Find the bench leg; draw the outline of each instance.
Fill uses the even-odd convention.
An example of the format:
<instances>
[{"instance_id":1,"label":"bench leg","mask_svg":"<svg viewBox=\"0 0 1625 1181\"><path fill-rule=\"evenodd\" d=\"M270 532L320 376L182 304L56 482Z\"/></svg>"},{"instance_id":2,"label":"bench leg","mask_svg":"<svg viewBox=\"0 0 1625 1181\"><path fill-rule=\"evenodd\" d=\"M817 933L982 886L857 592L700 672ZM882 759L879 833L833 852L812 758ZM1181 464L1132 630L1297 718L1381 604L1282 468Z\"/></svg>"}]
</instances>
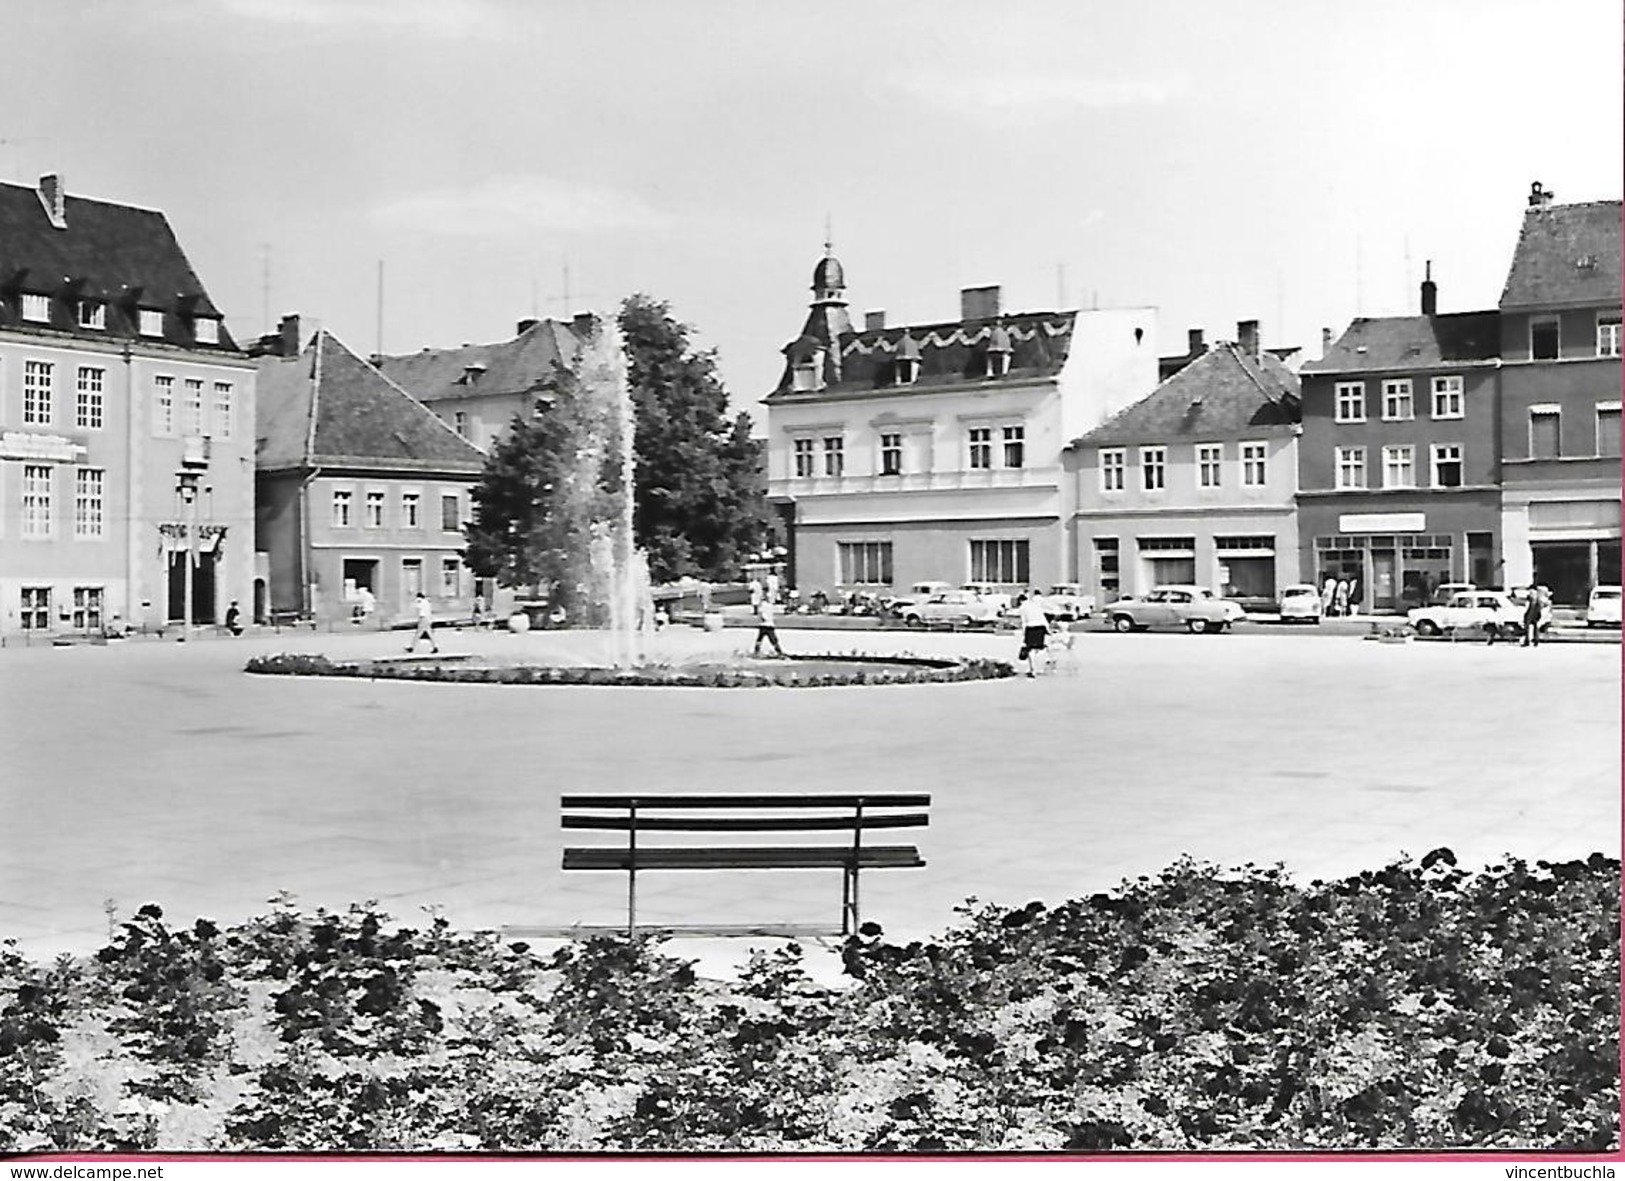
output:
<instances>
[{"instance_id":1,"label":"bench leg","mask_svg":"<svg viewBox=\"0 0 1625 1181\"><path fill-rule=\"evenodd\" d=\"M856 935L860 925L859 890L859 868L854 864L846 867L843 872L842 936Z\"/></svg>"}]
</instances>

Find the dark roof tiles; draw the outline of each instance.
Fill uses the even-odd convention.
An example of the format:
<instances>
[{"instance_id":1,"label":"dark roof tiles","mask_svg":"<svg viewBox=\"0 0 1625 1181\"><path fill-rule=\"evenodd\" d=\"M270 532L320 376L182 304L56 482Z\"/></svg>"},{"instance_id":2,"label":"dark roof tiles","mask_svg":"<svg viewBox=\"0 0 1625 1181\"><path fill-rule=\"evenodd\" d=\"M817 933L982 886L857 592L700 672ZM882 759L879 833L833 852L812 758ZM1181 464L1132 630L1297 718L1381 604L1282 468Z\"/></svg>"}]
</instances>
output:
<instances>
[{"instance_id":1,"label":"dark roof tiles","mask_svg":"<svg viewBox=\"0 0 1625 1181\"><path fill-rule=\"evenodd\" d=\"M1494 360L1499 354L1499 314L1493 310L1432 316L1416 316L1355 319L1322 359L1306 363L1301 370L1307 377L1315 374L1439 367Z\"/></svg>"},{"instance_id":2,"label":"dark roof tiles","mask_svg":"<svg viewBox=\"0 0 1625 1181\"><path fill-rule=\"evenodd\" d=\"M1153 444L1187 438L1220 436L1245 432L1278 433L1291 429L1299 420L1299 379L1268 350L1256 359L1231 344L1219 344L1194 360L1137 402L1074 441L1074 445Z\"/></svg>"},{"instance_id":3,"label":"dark roof tiles","mask_svg":"<svg viewBox=\"0 0 1625 1181\"><path fill-rule=\"evenodd\" d=\"M1526 212L1501 299L1501 308L1528 308L1546 305L1617 304L1621 301L1621 204L1620 200L1551 206Z\"/></svg>"},{"instance_id":4,"label":"dark roof tiles","mask_svg":"<svg viewBox=\"0 0 1625 1181\"><path fill-rule=\"evenodd\" d=\"M510 341L382 357L377 366L389 378L423 402L501 394L530 394L550 387L560 370L575 359L581 343L569 325L556 320L541 320Z\"/></svg>"}]
</instances>

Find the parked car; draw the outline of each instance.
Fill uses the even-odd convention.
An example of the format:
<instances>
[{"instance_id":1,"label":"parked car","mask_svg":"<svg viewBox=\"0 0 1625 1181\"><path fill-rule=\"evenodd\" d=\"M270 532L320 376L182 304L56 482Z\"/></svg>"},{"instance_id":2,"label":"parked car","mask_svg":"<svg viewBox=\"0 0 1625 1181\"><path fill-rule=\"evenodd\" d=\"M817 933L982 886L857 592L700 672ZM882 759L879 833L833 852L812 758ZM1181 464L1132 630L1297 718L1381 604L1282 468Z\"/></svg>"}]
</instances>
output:
<instances>
[{"instance_id":1,"label":"parked car","mask_svg":"<svg viewBox=\"0 0 1625 1181\"><path fill-rule=\"evenodd\" d=\"M1448 603L1458 594L1479 589L1475 584L1468 582L1451 583L1447 582L1436 587L1430 596L1428 602L1425 606L1442 606Z\"/></svg>"},{"instance_id":2,"label":"parked car","mask_svg":"<svg viewBox=\"0 0 1625 1181\"><path fill-rule=\"evenodd\" d=\"M1416 608L1408 611L1408 620L1420 635L1429 636L1455 630L1482 629L1491 624L1508 634L1516 634L1522 631L1525 606L1506 593L1480 590L1456 593L1444 605ZM1551 624L1551 608L1543 604L1540 626L1543 630Z\"/></svg>"},{"instance_id":3,"label":"parked car","mask_svg":"<svg viewBox=\"0 0 1625 1181\"><path fill-rule=\"evenodd\" d=\"M1052 586L1045 597L1046 615L1053 619L1072 621L1087 618L1093 615L1098 607L1094 595L1084 594L1078 584L1058 584Z\"/></svg>"},{"instance_id":4,"label":"parked car","mask_svg":"<svg viewBox=\"0 0 1625 1181\"><path fill-rule=\"evenodd\" d=\"M1154 627L1182 627L1194 633L1225 631L1246 617L1239 603L1216 596L1207 588L1191 585L1166 585L1157 587L1145 595L1119 599L1107 609L1114 630L1127 632Z\"/></svg>"},{"instance_id":5,"label":"parked car","mask_svg":"<svg viewBox=\"0 0 1625 1181\"><path fill-rule=\"evenodd\" d=\"M1589 597L1586 617L1587 627L1606 626L1620 627L1621 623L1621 586L1597 586L1592 589Z\"/></svg>"},{"instance_id":6,"label":"parked car","mask_svg":"<svg viewBox=\"0 0 1625 1181\"><path fill-rule=\"evenodd\" d=\"M1013 598L1011 594L1000 590L996 584L981 582L969 582L961 585L959 589L973 593L994 604L998 612L1005 612L1012 606Z\"/></svg>"},{"instance_id":7,"label":"parked car","mask_svg":"<svg viewBox=\"0 0 1625 1181\"><path fill-rule=\"evenodd\" d=\"M1293 584L1284 588L1278 606L1278 612L1282 622L1302 621L1317 624L1321 623L1323 614L1323 603L1320 591L1313 584Z\"/></svg>"},{"instance_id":8,"label":"parked car","mask_svg":"<svg viewBox=\"0 0 1625 1181\"><path fill-rule=\"evenodd\" d=\"M922 602L931 596L953 588L949 582L936 580L914 582L906 593L887 599L885 603L887 610L894 615L901 615L904 608L915 602Z\"/></svg>"},{"instance_id":9,"label":"parked car","mask_svg":"<svg viewBox=\"0 0 1625 1181\"><path fill-rule=\"evenodd\" d=\"M911 626L937 622L946 622L958 624L990 624L998 622L1000 612L997 606L974 592L959 589L943 591L908 605L902 609L902 619Z\"/></svg>"}]
</instances>

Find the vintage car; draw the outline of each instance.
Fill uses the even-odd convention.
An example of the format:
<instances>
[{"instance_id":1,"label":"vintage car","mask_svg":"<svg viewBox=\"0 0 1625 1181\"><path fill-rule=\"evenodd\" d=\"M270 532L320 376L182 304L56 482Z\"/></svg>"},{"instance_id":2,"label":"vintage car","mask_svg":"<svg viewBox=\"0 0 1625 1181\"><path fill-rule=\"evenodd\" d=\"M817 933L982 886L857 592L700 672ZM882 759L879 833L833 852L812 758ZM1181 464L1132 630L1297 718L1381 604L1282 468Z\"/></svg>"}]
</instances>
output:
<instances>
[{"instance_id":1,"label":"vintage car","mask_svg":"<svg viewBox=\"0 0 1625 1181\"><path fill-rule=\"evenodd\" d=\"M1145 595L1119 599L1106 610L1114 630L1128 632L1155 627L1178 627L1197 633L1224 631L1245 618L1243 608L1236 602L1218 597L1210 589L1192 585L1164 585L1155 588Z\"/></svg>"},{"instance_id":2,"label":"vintage car","mask_svg":"<svg viewBox=\"0 0 1625 1181\"><path fill-rule=\"evenodd\" d=\"M931 596L953 588L949 582L937 580L927 580L913 583L907 592L885 600L885 607L889 614L900 617L904 608L913 603L922 602Z\"/></svg>"},{"instance_id":3,"label":"vintage car","mask_svg":"<svg viewBox=\"0 0 1625 1181\"><path fill-rule=\"evenodd\" d=\"M1609 626L1619 627L1621 623L1621 586L1600 585L1593 588L1589 597L1586 617L1587 627Z\"/></svg>"},{"instance_id":4,"label":"vintage car","mask_svg":"<svg viewBox=\"0 0 1625 1181\"><path fill-rule=\"evenodd\" d=\"M1046 614L1053 619L1072 621L1090 617L1096 610L1096 600L1094 596L1082 593L1078 584L1058 584L1051 587L1044 597Z\"/></svg>"},{"instance_id":5,"label":"vintage car","mask_svg":"<svg viewBox=\"0 0 1625 1181\"><path fill-rule=\"evenodd\" d=\"M982 582L969 582L961 585L958 589L976 594L986 601L994 604L1000 613L1009 610L1013 603L1013 596L1009 593L1000 589L997 584Z\"/></svg>"},{"instance_id":6,"label":"vintage car","mask_svg":"<svg viewBox=\"0 0 1625 1181\"><path fill-rule=\"evenodd\" d=\"M1320 624L1323 614L1323 601L1321 593L1313 584L1292 584L1283 589L1277 610L1282 622L1294 622L1298 621Z\"/></svg>"},{"instance_id":7,"label":"vintage car","mask_svg":"<svg viewBox=\"0 0 1625 1181\"><path fill-rule=\"evenodd\" d=\"M1496 591L1472 590L1459 592L1442 605L1417 608L1408 611L1407 619L1419 635L1432 636L1447 632L1470 630L1483 631L1492 626L1509 635L1522 631L1525 606L1507 593ZM1543 630L1551 624L1551 608L1543 604L1540 626Z\"/></svg>"},{"instance_id":8,"label":"vintage car","mask_svg":"<svg viewBox=\"0 0 1625 1181\"><path fill-rule=\"evenodd\" d=\"M943 591L919 601L911 602L901 610L901 615L905 622L914 626L942 622L957 624L995 624L1001 615L998 605L973 592L960 589Z\"/></svg>"}]
</instances>

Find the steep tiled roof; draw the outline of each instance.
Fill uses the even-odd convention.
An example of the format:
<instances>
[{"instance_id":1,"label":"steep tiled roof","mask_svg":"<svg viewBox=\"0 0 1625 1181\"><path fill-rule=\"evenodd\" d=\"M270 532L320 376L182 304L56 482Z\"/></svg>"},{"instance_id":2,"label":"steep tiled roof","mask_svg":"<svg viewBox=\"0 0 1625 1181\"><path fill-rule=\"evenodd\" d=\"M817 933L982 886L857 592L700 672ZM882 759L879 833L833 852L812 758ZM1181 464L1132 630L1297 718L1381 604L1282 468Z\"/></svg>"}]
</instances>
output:
<instances>
[{"instance_id":1,"label":"steep tiled roof","mask_svg":"<svg viewBox=\"0 0 1625 1181\"><path fill-rule=\"evenodd\" d=\"M777 389L769 395L768 402L814 399L832 392L871 390L895 386L897 353L911 341L918 350L919 368L912 385L895 387L902 393L915 387L987 383L987 350L995 329L1002 326L1012 350L1005 379L1028 379L1058 374L1068 355L1075 316L1073 312L1028 312L1002 315L998 320L978 323L952 322L849 332L839 335L840 379L815 392L793 390L793 362L809 348L819 347L820 342L805 336L786 348L790 358Z\"/></svg>"},{"instance_id":2,"label":"steep tiled roof","mask_svg":"<svg viewBox=\"0 0 1625 1181\"><path fill-rule=\"evenodd\" d=\"M568 365L578 353L580 342L569 324L543 319L510 341L384 357L378 362L382 373L421 400L429 401L490 395L494 393L529 393L549 387L561 365ZM483 367L473 381L468 380L470 368Z\"/></svg>"},{"instance_id":3,"label":"steep tiled roof","mask_svg":"<svg viewBox=\"0 0 1625 1181\"><path fill-rule=\"evenodd\" d=\"M1251 431L1279 434L1299 421L1297 376L1269 351L1254 359L1232 344L1219 344L1166 380L1148 395L1074 441L1074 445L1154 443Z\"/></svg>"},{"instance_id":4,"label":"steep tiled roof","mask_svg":"<svg viewBox=\"0 0 1625 1181\"><path fill-rule=\"evenodd\" d=\"M321 331L297 359L261 358L257 390L257 466L263 470L324 465L474 474L483 469L484 456L413 397L331 335Z\"/></svg>"},{"instance_id":5,"label":"steep tiled roof","mask_svg":"<svg viewBox=\"0 0 1625 1181\"><path fill-rule=\"evenodd\" d=\"M137 309L184 313L166 317L165 340L175 345L234 351L236 346L222 326L219 344L194 346L190 328L182 323L186 315L220 316L161 212L69 195L64 198L65 229L55 229L35 188L0 182L0 324L34 326L19 320L21 293L70 298L54 300L52 329L79 333L72 301L90 299L108 303L106 329L92 331L98 338L137 336Z\"/></svg>"},{"instance_id":6,"label":"steep tiled roof","mask_svg":"<svg viewBox=\"0 0 1625 1181\"><path fill-rule=\"evenodd\" d=\"M1505 308L1568 304L1619 304L1621 297L1621 201L1602 201L1590 203L1552 206L1527 211L1499 306Z\"/></svg>"},{"instance_id":7,"label":"steep tiled roof","mask_svg":"<svg viewBox=\"0 0 1625 1181\"><path fill-rule=\"evenodd\" d=\"M1442 366L1492 360L1499 355L1499 312L1482 311L1433 316L1416 316L1355 319L1323 358L1306 363L1301 369L1305 375Z\"/></svg>"}]
</instances>

